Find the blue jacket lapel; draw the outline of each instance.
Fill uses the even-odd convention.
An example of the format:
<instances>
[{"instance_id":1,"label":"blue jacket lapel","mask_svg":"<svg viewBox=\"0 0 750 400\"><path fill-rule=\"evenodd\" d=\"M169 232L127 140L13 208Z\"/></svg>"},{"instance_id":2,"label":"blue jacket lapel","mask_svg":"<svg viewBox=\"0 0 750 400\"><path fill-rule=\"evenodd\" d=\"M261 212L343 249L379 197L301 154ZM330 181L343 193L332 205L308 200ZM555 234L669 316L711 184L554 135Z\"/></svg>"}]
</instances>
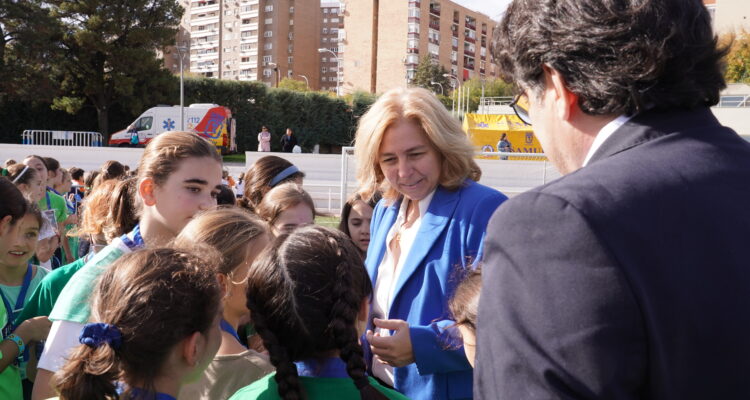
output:
<instances>
[{"instance_id":1,"label":"blue jacket lapel","mask_svg":"<svg viewBox=\"0 0 750 400\"><path fill-rule=\"evenodd\" d=\"M374 288L377 276L377 271L384 257L387 246L387 235L390 229L396 220L401 203L400 199L393 204L384 208L383 212L383 216L377 226L377 231L371 232L371 239L367 254L367 259L365 264L372 283Z\"/></svg>"},{"instance_id":2,"label":"blue jacket lapel","mask_svg":"<svg viewBox=\"0 0 750 400\"><path fill-rule=\"evenodd\" d=\"M443 231L448 225L450 221L460 197L460 191L449 191L440 186L438 186L426 213L423 217L416 239L411 248L404 263L403 268L398 276L391 302L390 309L395 304L399 294L406 282L417 269L433 246Z\"/></svg>"}]
</instances>

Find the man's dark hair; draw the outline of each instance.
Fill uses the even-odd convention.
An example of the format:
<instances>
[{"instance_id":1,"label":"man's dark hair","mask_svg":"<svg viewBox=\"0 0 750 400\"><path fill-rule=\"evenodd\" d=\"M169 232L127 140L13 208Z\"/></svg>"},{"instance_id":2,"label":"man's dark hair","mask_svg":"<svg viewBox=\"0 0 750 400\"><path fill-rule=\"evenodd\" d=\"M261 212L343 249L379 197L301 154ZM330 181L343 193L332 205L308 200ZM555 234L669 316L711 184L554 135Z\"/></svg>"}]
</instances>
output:
<instances>
[{"instance_id":1,"label":"man's dark hair","mask_svg":"<svg viewBox=\"0 0 750 400\"><path fill-rule=\"evenodd\" d=\"M722 60L728 49L719 47L712 29L710 15L700 0L514 0L494 34L493 53L506 79L534 92L544 86L542 65L548 65L561 73L569 90L579 96L579 105L584 112L594 115L632 113L651 107L659 109L688 108L715 105L719 100L719 93L725 86Z\"/></svg>"}]
</instances>

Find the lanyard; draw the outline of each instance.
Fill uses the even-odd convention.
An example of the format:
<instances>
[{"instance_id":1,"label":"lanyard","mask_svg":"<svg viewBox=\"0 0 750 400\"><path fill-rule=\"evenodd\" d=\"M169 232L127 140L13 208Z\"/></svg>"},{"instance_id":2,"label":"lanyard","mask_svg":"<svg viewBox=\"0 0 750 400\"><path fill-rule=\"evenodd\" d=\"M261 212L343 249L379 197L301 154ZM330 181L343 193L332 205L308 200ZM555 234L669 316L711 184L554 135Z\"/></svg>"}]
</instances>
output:
<instances>
[{"instance_id":1,"label":"lanyard","mask_svg":"<svg viewBox=\"0 0 750 400\"><path fill-rule=\"evenodd\" d=\"M33 270L31 264L28 264L21 289L16 300L15 308L11 308L10 302L6 297L4 293L0 289L0 295L2 298L5 307L8 314L8 323L11 327L11 332L14 327L14 322L18 313L23 309L26 295L28 291L31 282L32 270Z\"/></svg>"},{"instance_id":2,"label":"lanyard","mask_svg":"<svg viewBox=\"0 0 750 400\"><path fill-rule=\"evenodd\" d=\"M238 342L242 343L239 337L237 332L228 322L223 319L221 319L220 324L220 328L224 331L232 335Z\"/></svg>"},{"instance_id":3,"label":"lanyard","mask_svg":"<svg viewBox=\"0 0 750 400\"><path fill-rule=\"evenodd\" d=\"M140 232L139 224L128 234L122 235L120 238L123 242L130 250L134 250L139 249L145 246L145 244ZM129 236L130 234L134 235L132 241Z\"/></svg>"},{"instance_id":4,"label":"lanyard","mask_svg":"<svg viewBox=\"0 0 750 400\"><path fill-rule=\"evenodd\" d=\"M319 360L311 359L295 362L299 376L311 377L334 378L348 378L349 376L344 361L339 358L325 358L322 363Z\"/></svg>"},{"instance_id":5,"label":"lanyard","mask_svg":"<svg viewBox=\"0 0 750 400\"><path fill-rule=\"evenodd\" d=\"M47 206L47 210L51 210L52 209L49 192L50 191L45 191L46 201ZM49 189L53 190L55 189L47 188L49 190Z\"/></svg>"},{"instance_id":6,"label":"lanyard","mask_svg":"<svg viewBox=\"0 0 750 400\"><path fill-rule=\"evenodd\" d=\"M142 389L138 388L132 388L130 391L131 396L130 399L143 399L148 398L147 395L149 393ZM177 400L173 396L164 393L154 392L154 400ZM122 387L120 389L124 391Z\"/></svg>"}]
</instances>

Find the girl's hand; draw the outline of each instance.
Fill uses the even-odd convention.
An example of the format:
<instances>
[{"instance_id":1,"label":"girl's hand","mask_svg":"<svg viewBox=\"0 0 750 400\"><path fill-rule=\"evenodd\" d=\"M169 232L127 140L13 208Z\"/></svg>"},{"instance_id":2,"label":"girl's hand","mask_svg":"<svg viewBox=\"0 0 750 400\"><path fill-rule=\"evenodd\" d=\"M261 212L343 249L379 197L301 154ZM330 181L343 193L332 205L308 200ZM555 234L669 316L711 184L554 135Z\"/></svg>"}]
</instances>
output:
<instances>
[{"instance_id":1,"label":"girl's hand","mask_svg":"<svg viewBox=\"0 0 750 400\"><path fill-rule=\"evenodd\" d=\"M383 320L376 318L372 321L376 327L395 331L392 336L381 336L370 331L367 332L367 338L374 356L380 362L395 367L402 367L415 362L411 340L408 322L401 320Z\"/></svg>"},{"instance_id":2,"label":"girl's hand","mask_svg":"<svg viewBox=\"0 0 750 400\"><path fill-rule=\"evenodd\" d=\"M45 316L34 317L23 322L14 332L23 339L25 344L46 340L51 327L51 321Z\"/></svg>"}]
</instances>

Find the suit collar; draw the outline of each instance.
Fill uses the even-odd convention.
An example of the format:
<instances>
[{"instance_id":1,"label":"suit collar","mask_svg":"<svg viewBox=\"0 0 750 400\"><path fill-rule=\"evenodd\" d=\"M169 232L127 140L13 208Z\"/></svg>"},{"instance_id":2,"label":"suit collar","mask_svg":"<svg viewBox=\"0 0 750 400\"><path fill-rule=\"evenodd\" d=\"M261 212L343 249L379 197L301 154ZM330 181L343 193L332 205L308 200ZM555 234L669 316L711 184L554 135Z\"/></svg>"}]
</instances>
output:
<instances>
[{"instance_id":1,"label":"suit collar","mask_svg":"<svg viewBox=\"0 0 750 400\"><path fill-rule=\"evenodd\" d=\"M706 106L691 110L675 110L665 111L653 110L644 112L635 116L624 124L599 147L589 161L589 165L599 160L606 158L644 143L672 133L708 126L716 126L720 124Z\"/></svg>"}]
</instances>

